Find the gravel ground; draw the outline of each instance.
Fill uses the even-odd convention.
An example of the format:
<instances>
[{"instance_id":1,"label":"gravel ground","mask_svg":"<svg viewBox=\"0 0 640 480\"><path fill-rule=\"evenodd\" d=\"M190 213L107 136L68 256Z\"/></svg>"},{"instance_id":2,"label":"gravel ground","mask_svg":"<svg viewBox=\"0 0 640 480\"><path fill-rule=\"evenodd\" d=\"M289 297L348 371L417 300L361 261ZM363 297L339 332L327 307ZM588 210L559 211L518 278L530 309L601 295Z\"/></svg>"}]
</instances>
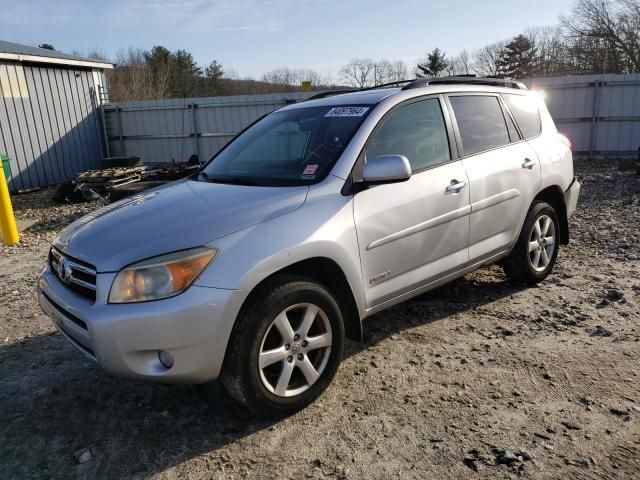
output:
<instances>
[{"instance_id":1,"label":"gravel ground","mask_svg":"<svg viewBox=\"0 0 640 480\"><path fill-rule=\"evenodd\" d=\"M487 268L373 317L365 324L366 342L347 344L346 358L330 389L310 408L278 422L253 417L226 398L215 384L206 393L190 387L164 387L111 378L87 361L54 330L37 305L33 285L46 259L47 245L60 228L99 204L60 207L49 204L50 190L14 198L17 218L38 220L16 247L0 248L0 478L452 478L640 478L640 177L602 163L576 165L584 189L572 225L572 244L562 249L554 273L541 286L530 288L508 283L498 267Z\"/></svg>"}]
</instances>

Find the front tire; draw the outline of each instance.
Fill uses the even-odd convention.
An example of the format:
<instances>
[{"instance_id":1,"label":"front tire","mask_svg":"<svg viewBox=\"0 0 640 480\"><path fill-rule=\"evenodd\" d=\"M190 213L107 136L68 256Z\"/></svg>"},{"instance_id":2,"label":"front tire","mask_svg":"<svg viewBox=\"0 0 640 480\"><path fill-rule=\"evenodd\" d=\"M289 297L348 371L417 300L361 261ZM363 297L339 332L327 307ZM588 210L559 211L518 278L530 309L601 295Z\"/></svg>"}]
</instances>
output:
<instances>
[{"instance_id":1,"label":"front tire","mask_svg":"<svg viewBox=\"0 0 640 480\"><path fill-rule=\"evenodd\" d=\"M560 243L560 226L557 213L549 203L542 201L535 201L528 213L518 239L511 253L500 263L505 273L510 279L532 285L543 281L551 272L555 264Z\"/></svg>"},{"instance_id":2,"label":"front tire","mask_svg":"<svg viewBox=\"0 0 640 480\"><path fill-rule=\"evenodd\" d=\"M221 377L222 382L229 395L257 414L265 416L281 416L300 410L312 402L328 387L336 372L342 358L345 336L342 314L336 301L328 289L311 279L280 277L257 293L242 310L229 343Z\"/></svg>"}]
</instances>

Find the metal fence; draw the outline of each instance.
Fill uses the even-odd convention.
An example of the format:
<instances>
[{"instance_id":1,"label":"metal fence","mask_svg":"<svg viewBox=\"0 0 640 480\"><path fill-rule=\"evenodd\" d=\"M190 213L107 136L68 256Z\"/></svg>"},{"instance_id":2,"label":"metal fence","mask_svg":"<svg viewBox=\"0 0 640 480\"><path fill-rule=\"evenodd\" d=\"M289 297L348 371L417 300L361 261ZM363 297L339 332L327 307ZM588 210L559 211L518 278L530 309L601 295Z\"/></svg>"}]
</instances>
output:
<instances>
[{"instance_id":1,"label":"metal fence","mask_svg":"<svg viewBox=\"0 0 640 480\"><path fill-rule=\"evenodd\" d=\"M640 146L640 74L606 74L540 78L533 79L528 83L531 88L545 91L548 108L559 130L572 140L575 156L601 157L605 156L616 157L633 156L638 155Z\"/></svg>"},{"instance_id":2,"label":"metal fence","mask_svg":"<svg viewBox=\"0 0 640 480\"><path fill-rule=\"evenodd\" d=\"M108 154L112 156L140 155L148 162L186 161L193 153L206 161L239 132L257 118L288 103L304 100L313 93L298 93L181 99L116 103L104 107ZM531 88L542 90L546 93L546 102L559 130L572 140L575 155L592 157L637 155L640 144L640 74L619 75L609 74L542 78L536 78L527 82Z\"/></svg>"},{"instance_id":3,"label":"metal fence","mask_svg":"<svg viewBox=\"0 0 640 480\"><path fill-rule=\"evenodd\" d=\"M295 93L198 98L129 102L124 102L108 105L104 107L108 154L112 156L142 156L146 162L185 162L191 155L196 154L203 160L207 160L245 127L260 117L285 105L303 100L314 94L310 92L299 92Z\"/></svg>"}]
</instances>

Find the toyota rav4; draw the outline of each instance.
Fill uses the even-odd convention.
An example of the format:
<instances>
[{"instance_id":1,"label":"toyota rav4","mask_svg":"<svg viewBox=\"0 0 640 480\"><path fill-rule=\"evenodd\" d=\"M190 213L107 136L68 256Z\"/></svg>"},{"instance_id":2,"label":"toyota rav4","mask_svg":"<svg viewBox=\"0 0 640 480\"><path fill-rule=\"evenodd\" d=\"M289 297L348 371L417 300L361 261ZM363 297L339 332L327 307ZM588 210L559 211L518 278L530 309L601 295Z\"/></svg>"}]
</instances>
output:
<instances>
[{"instance_id":1,"label":"toyota rav4","mask_svg":"<svg viewBox=\"0 0 640 480\"><path fill-rule=\"evenodd\" d=\"M540 95L516 82L484 78L441 78L409 81L401 86L369 89L347 93L330 92L270 113L247 128L191 177L114 203L74 222L55 239L38 285L40 304L62 334L83 353L110 374L163 383L203 383L218 378L231 396L261 414L283 414L306 406L326 389L340 366L345 338L360 339L365 318L491 263L498 263L510 279L527 284L537 284L550 274L561 246L569 242L568 221L576 206L580 187L574 176L570 142L558 132Z\"/></svg>"}]
</instances>

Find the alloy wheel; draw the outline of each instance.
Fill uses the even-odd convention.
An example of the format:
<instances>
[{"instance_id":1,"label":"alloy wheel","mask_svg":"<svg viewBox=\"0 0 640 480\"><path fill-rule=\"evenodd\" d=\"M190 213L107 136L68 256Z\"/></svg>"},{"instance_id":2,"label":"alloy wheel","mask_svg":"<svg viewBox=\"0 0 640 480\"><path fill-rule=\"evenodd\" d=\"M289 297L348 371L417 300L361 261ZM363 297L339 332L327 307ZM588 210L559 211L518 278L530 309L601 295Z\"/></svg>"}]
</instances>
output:
<instances>
[{"instance_id":1,"label":"alloy wheel","mask_svg":"<svg viewBox=\"0 0 640 480\"><path fill-rule=\"evenodd\" d=\"M301 303L289 307L276 316L267 330L262 340L258 360L261 381L266 389L273 394L283 397L290 397L301 394L312 386L321 376L328 362L331 351L332 341L331 325L325 312L315 304Z\"/></svg>"},{"instance_id":2,"label":"alloy wheel","mask_svg":"<svg viewBox=\"0 0 640 480\"><path fill-rule=\"evenodd\" d=\"M534 223L530 236L529 245L529 261L532 268L537 272L543 272L550 264L554 254L556 246L556 231L554 223L550 216L546 215L541 215Z\"/></svg>"}]
</instances>

